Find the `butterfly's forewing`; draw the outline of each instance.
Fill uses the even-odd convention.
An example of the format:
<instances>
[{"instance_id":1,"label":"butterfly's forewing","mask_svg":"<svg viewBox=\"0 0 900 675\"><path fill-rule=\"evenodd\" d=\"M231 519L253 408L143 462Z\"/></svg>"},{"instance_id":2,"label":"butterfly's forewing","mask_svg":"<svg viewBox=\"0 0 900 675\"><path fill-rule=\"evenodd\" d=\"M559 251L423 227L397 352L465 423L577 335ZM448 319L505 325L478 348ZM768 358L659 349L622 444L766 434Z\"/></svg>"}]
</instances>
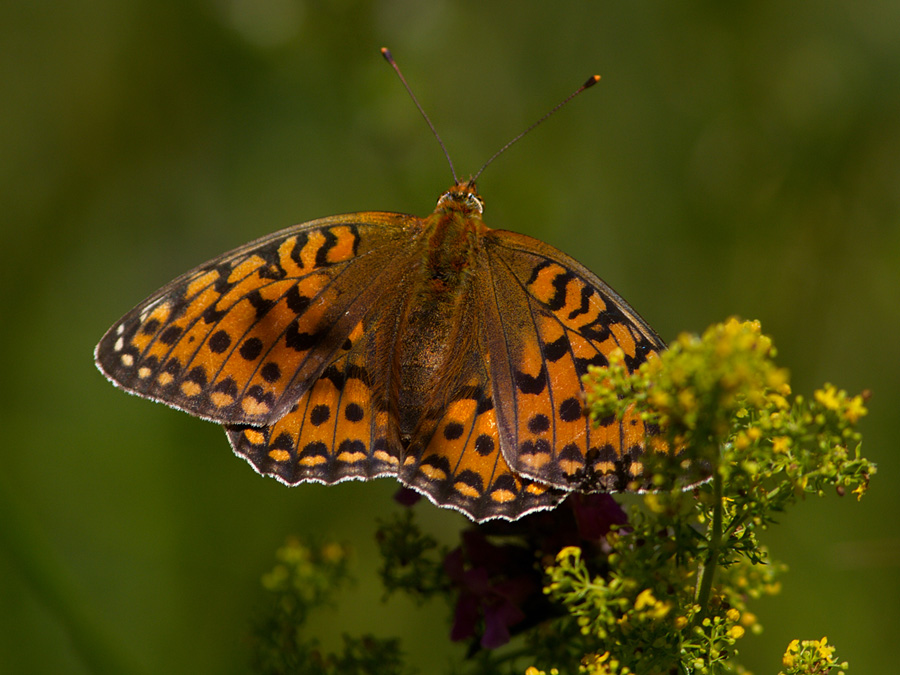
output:
<instances>
[{"instance_id":1,"label":"butterfly's forewing","mask_svg":"<svg viewBox=\"0 0 900 675\"><path fill-rule=\"evenodd\" d=\"M484 286L488 342L502 450L513 471L558 488L583 491L619 491L643 486L639 458L643 451L648 431L637 415L627 415L623 420L607 419L598 426L592 426L583 411L582 377L590 365L607 366L607 356L616 346L624 351L626 363L632 370L654 353L664 349L664 343L612 289L580 264L547 244L513 232L491 231L486 243L491 283Z\"/></svg>"},{"instance_id":2,"label":"butterfly's forewing","mask_svg":"<svg viewBox=\"0 0 900 675\"><path fill-rule=\"evenodd\" d=\"M123 317L102 339L95 350L96 363L109 379L126 390L216 422L261 425L280 419L339 353L361 318L401 273L394 261L410 238L407 228L414 219L396 214L366 213L321 219L275 233L215 259L173 281Z\"/></svg>"}]
</instances>

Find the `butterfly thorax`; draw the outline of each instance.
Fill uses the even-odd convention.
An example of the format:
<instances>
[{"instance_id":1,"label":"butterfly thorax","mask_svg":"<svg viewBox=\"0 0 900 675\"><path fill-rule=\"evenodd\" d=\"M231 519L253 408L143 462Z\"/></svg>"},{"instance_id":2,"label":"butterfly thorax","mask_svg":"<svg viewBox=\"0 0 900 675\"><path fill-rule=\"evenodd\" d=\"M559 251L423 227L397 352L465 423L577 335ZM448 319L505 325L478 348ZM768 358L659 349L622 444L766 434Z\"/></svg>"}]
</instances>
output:
<instances>
[{"instance_id":1,"label":"butterfly thorax","mask_svg":"<svg viewBox=\"0 0 900 675\"><path fill-rule=\"evenodd\" d=\"M400 355L400 385L401 435L408 437L428 416L430 410L438 410L446 405L445 394L459 387L458 376L459 352L476 348L477 328L473 319L475 271L483 237L489 230L481 218L482 203L472 186L456 185L441 197L433 213L423 220L428 245L419 271L408 278L404 316L402 320Z\"/></svg>"},{"instance_id":2,"label":"butterfly thorax","mask_svg":"<svg viewBox=\"0 0 900 675\"><path fill-rule=\"evenodd\" d=\"M463 282L461 277L471 274L474 264L474 257L480 247L482 238L489 230L481 218L483 202L474 190L474 185L462 184L453 187L439 199L434 212L425 221L428 238L426 267L425 272L436 293L453 292Z\"/></svg>"}]
</instances>

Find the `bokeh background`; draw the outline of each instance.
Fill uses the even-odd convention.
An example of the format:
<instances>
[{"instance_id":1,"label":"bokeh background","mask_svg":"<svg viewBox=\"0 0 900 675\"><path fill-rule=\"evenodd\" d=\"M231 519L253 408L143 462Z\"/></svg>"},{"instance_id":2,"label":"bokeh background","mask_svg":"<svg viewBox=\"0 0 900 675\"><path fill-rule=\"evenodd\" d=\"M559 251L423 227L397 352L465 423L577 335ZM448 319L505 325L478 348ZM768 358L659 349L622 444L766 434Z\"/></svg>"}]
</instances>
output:
<instances>
[{"instance_id":1,"label":"bokeh background","mask_svg":"<svg viewBox=\"0 0 900 675\"><path fill-rule=\"evenodd\" d=\"M13 673L164 672L245 673L247 624L263 600L259 579L287 534L329 537L353 544L358 584L313 622L327 648L344 632L400 636L412 663L428 674L459 653L446 639L446 609L380 599L372 538L376 518L392 512L393 480L289 489L259 476L231 454L220 428L115 390L94 368L90 351L107 327L146 295L195 264L267 232L315 217L369 208L427 214L451 178L437 145L377 49L390 45L464 175L596 71L603 81L497 161L480 180L488 224L531 234L573 254L622 293L667 340L733 315L762 320L800 394L829 381L851 391L872 390L871 415L862 422L866 454L880 466L864 501L834 496L801 504L765 536L775 557L791 565L781 594L755 606L765 633L741 641L745 664L758 673L776 672L788 640L828 637L858 673L876 673L895 663L900 616L900 356L900 5L893 0L716 2L471 1L113 0L0 3L0 446L0 671ZM461 516L421 504L420 519L448 542L465 523Z\"/></svg>"}]
</instances>

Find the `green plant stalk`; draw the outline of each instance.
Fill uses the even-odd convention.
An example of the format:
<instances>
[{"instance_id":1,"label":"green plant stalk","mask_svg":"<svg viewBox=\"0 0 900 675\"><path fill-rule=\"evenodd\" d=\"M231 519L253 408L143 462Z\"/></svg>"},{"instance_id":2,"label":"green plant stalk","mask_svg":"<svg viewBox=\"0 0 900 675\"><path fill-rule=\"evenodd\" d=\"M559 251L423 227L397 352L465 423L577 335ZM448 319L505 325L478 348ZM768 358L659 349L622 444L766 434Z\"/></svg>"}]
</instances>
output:
<instances>
[{"instance_id":1,"label":"green plant stalk","mask_svg":"<svg viewBox=\"0 0 900 675\"><path fill-rule=\"evenodd\" d=\"M698 571L699 578L695 600L701 608L701 616L706 614L710 597L722 539L722 513L723 481L720 473L715 470L713 478L713 515L708 542L706 559Z\"/></svg>"}]
</instances>

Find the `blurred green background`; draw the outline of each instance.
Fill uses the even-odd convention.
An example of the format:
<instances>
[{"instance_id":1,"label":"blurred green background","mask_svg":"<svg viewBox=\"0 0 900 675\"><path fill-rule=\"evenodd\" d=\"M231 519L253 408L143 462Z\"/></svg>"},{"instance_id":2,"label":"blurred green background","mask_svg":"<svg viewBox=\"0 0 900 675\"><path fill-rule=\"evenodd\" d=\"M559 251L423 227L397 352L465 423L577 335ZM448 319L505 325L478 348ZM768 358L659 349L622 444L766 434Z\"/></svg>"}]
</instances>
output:
<instances>
[{"instance_id":1,"label":"blurred green background","mask_svg":"<svg viewBox=\"0 0 900 675\"><path fill-rule=\"evenodd\" d=\"M900 4L893 0L842 2L467 2L250 0L39 2L0 3L0 355L3 470L0 474L0 671L17 673L162 672L245 673L247 625L262 601L259 579L287 534L328 536L354 544L359 583L314 622L327 647L343 632L400 636L412 663L431 673L450 656L444 607L380 601L372 538L376 518L393 510L394 481L288 488L257 475L231 452L220 428L117 391L93 368L91 350L106 328L145 296L190 267L266 232L324 215L371 209L427 214L451 178L440 150L377 49L389 45L464 175L596 71L602 83L500 158L479 180L488 224L534 235L574 255L622 293L667 340L735 314L761 320L800 394L829 381L851 391L872 389L864 450L880 469L865 500L833 496L804 503L766 536L775 557L791 565L781 595L756 604L765 633L741 641L744 664L759 673L776 672L788 640L828 637L858 673L875 673L895 662L900 618L900 356ZM422 521L449 542L465 522L461 516L421 504Z\"/></svg>"}]
</instances>

